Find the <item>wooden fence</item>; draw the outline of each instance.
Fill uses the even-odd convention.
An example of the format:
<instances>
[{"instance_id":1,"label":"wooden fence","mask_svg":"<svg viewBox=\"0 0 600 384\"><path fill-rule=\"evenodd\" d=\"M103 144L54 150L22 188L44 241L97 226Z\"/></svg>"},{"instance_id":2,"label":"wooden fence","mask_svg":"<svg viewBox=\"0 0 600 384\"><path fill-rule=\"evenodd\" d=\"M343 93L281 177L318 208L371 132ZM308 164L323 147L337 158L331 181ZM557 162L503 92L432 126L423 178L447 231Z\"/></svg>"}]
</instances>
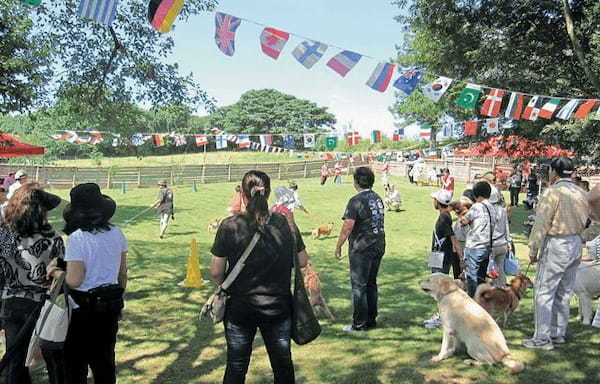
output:
<instances>
[{"instance_id":1,"label":"wooden fence","mask_svg":"<svg viewBox=\"0 0 600 384\"><path fill-rule=\"evenodd\" d=\"M240 181L244 173L251 169L260 170L267 173L272 179L294 179L314 177L320 177L320 168L324 162L332 169L336 161L328 160L329 161L310 161L279 163L211 164L151 167L110 167L106 168L98 167L94 168L42 166L30 166L0 165L0 175L6 175L19 169L23 169L28 173L30 180L36 181L51 188L70 188L80 183L93 182L98 184L103 188L119 187L124 184L130 187L142 187L155 186L160 180L165 180L171 185L182 185L196 183L215 183ZM344 162L349 175L355 167L369 164L365 162L356 161L352 163Z\"/></svg>"}]
</instances>

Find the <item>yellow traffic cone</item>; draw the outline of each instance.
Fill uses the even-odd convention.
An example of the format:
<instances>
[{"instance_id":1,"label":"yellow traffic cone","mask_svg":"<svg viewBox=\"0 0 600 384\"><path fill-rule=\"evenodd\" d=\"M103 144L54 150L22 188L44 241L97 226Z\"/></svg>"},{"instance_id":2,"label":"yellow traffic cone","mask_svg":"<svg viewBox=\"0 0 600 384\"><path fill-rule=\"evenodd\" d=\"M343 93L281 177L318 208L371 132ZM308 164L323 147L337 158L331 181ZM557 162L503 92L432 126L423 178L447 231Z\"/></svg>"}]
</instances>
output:
<instances>
[{"instance_id":1,"label":"yellow traffic cone","mask_svg":"<svg viewBox=\"0 0 600 384\"><path fill-rule=\"evenodd\" d=\"M183 287L201 287L204 283L201 276L200 268L198 247L196 239L192 238L190 245L190 249L191 249L187 265L186 277L183 283Z\"/></svg>"}]
</instances>

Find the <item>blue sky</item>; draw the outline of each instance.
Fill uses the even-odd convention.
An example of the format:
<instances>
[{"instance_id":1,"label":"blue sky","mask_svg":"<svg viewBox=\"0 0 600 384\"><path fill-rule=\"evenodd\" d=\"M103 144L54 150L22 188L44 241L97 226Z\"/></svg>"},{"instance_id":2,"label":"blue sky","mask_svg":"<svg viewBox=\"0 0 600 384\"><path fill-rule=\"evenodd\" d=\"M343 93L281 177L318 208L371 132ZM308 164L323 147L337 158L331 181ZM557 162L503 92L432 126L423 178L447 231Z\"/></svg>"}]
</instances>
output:
<instances>
[{"instance_id":1,"label":"blue sky","mask_svg":"<svg viewBox=\"0 0 600 384\"><path fill-rule=\"evenodd\" d=\"M325 65L328 59L338 53L338 49L330 47L323 58L308 71L291 56L292 49L303 40L297 37L291 37L277 61L261 53L259 38L263 27L244 21L237 30L234 57L228 57L219 51L214 41L214 13L207 13L191 18L186 22L176 22L176 27L172 34L175 41L174 55L168 59L179 62L182 73L193 72L196 79L209 94L217 99L220 107L236 102L242 93L251 89L273 88L300 98L309 99L327 107L338 119L338 129L349 123L364 136L374 129L392 132L394 119L388 110L395 99L391 85L385 93L376 92L364 84L379 61L364 57L344 79ZM401 25L392 19L401 11L387 1L366 2L333 0L265 0L241 1L221 0L218 11L249 19L289 32L294 33L383 60L391 60L395 53L395 45L402 40Z\"/></svg>"}]
</instances>

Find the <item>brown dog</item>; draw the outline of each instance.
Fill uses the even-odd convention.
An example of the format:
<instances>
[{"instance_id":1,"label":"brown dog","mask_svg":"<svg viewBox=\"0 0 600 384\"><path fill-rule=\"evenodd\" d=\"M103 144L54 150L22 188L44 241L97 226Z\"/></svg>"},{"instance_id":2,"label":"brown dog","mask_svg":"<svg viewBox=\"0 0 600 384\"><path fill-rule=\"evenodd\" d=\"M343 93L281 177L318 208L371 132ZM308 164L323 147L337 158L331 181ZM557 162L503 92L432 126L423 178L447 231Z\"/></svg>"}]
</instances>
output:
<instances>
[{"instance_id":1,"label":"brown dog","mask_svg":"<svg viewBox=\"0 0 600 384\"><path fill-rule=\"evenodd\" d=\"M312 231L312 238L314 239L318 239L321 235L325 236L329 236L331 233L333 229L334 223L330 223L327 225L321 226L317 228Z\"/></svg>"},{"instance_id":2,"label":"brown dog","mask_svg":"<svg viewBox=\"0 0 600 384\"><path fill-rule=\"evenodd\" d=\"M332 313L328 307L321 292L321 286L319 276L312 268L311 264L309 262L306 266L304 276L304 282L307 292L309 296L309 300L315 314L319 313L319 308L323 308L326 316L333 320L335 319Z\"/></svg>"},{"instance_id":3,"label":"brown dog","mask_svg":"<svg viewBox=\"0 0 600 384\"><path fill-rule=\"evenodd\" d=\"M516 310L519 305L520 300L523 296L528 288L534 285L528 277L520 272L516 277L512 279L509 285L505 288L497 288L493 287L489 284L483 284L478 287L475 294L475 301L490 313L495 312L502 312L504 317L503 327L505 327L509 316Z\"/></svg>"},{"instance_id":4,"label":"brown dog","mask_svg":"<svg viewBox=\"0 0 600 384\"><path fill-rule=\"evenodd\" d=\"M218 217L208 223L208 233L211 233L217 230L220 225L222 218Z\"/></svg>"}]
</instances>

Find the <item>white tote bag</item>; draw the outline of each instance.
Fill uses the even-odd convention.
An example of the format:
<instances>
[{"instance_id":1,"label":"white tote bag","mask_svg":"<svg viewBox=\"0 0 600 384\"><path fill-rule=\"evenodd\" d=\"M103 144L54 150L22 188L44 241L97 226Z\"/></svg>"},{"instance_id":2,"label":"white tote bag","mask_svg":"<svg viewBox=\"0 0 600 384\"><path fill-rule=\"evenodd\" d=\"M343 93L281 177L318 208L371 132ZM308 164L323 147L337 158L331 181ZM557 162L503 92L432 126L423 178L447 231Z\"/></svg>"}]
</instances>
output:
<instances>
[{"instance_id":1,"label":"white tote bag","mask_svg":"<svg viewBox=\"0 0 600 384\"><path fill-rule=\"evenodd\" d=\"M430 253L428 261L428 268L435 268L439 269L443 268L444 253L440 251L441 247L445 240L445 238L440 241L437 236L437 235L434 229L433 234L435 239L435 243L434 250Z\"/></svg>"}]
</instances>

